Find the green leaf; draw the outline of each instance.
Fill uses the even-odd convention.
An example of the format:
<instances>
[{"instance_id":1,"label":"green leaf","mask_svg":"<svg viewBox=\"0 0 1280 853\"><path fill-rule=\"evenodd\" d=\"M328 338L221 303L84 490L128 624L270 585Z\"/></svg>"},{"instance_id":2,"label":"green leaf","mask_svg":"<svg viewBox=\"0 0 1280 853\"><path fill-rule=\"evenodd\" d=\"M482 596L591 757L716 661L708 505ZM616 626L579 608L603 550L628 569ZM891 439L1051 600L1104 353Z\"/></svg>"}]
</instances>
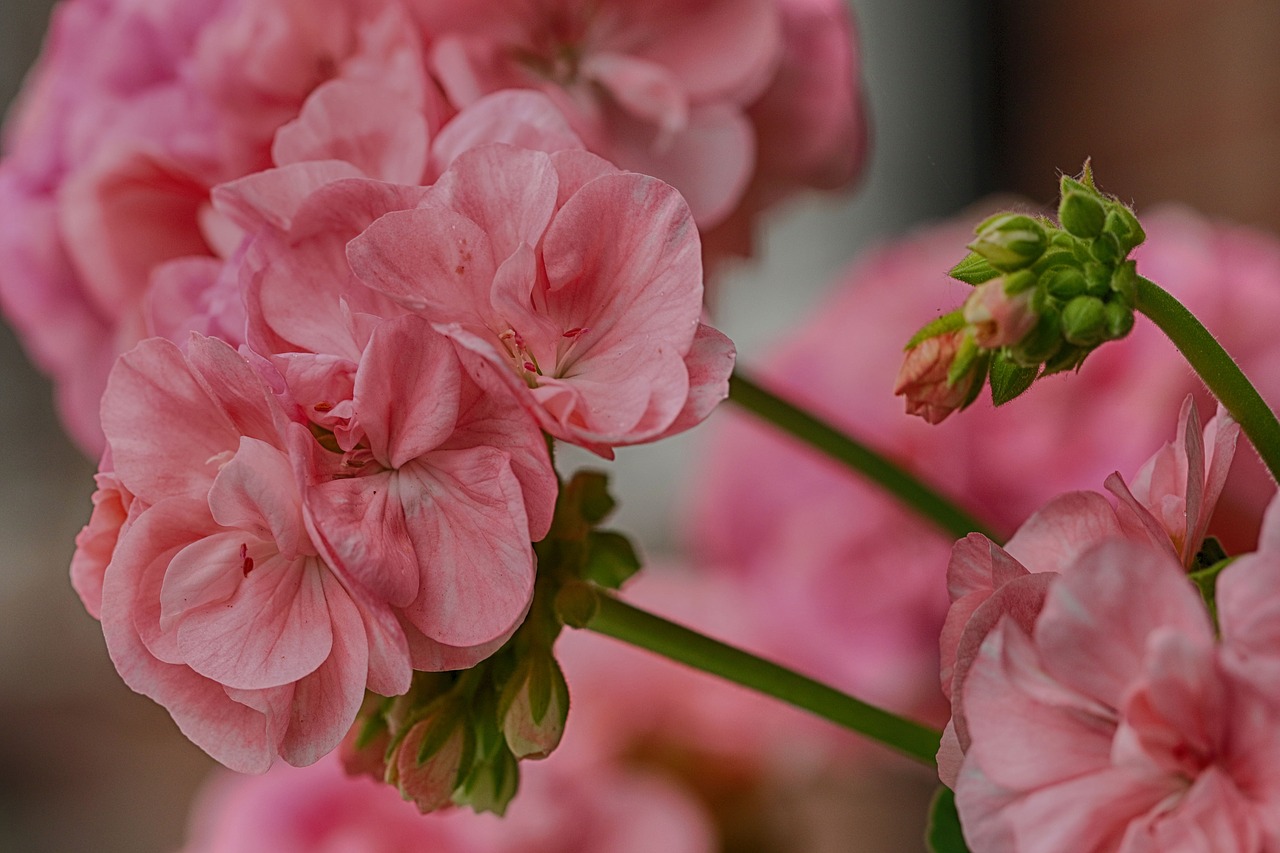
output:
<instances>
[{"instance_id":1,"label":"green leaf","mask_svg":"<svg viewBox=\"0 0 1280 853\"><path fill-rule=\"evenodd\" d=\"M989 377L993 405L1000 407L1019 396L1030 388L1039 373L1039 367L1023 367L1016 364L1002 353L993 359Z\"/></svg>"},{"instance_id":2,"label":"green leaf","mask_svg":"<svg viewBox=\"0 0 1280 853\"><path fill-rule=\"evenodd\" d=\"M942 786L937 791L931 804L926 833L926 841L928 849L932 853L970 853L962 833L953 793L949 788Z\"/></svg>"},{"instance_id":3,"label":"green leaf","mask_svg":"<svg viewBox=\"0 0 1280 853\"><path fill-rule=\"evenodd\" d=\"M641 568L641 562L634 547L628 538L620 533L612 531L593 531L588 538L588 550L582 577L611 589L619 589L621 585Z\"/></svg>"},{"instance_id":4,"label":"green leaf","mask_svg":"<svg viewBox=\"0 0 1280 853\"><path fill-rule=\"evenodd\" d=\"M976 252L971 252L948 272L951 277L971 285L976 285L997 277L1001 274L981 255Z\"/></svg>"},{"instance_id":5,"label":"green leaf","mask_svg":"<svg viewBox=\"0 0 1280 853\"><path fill-rule=\"evenodd\" d=\"M925 325L909 340L904 349L909 351L927 339L940 336L963 328L967 324L962 314L964 309L960 308L942 316Z\"/></svg>"}]
</instances>

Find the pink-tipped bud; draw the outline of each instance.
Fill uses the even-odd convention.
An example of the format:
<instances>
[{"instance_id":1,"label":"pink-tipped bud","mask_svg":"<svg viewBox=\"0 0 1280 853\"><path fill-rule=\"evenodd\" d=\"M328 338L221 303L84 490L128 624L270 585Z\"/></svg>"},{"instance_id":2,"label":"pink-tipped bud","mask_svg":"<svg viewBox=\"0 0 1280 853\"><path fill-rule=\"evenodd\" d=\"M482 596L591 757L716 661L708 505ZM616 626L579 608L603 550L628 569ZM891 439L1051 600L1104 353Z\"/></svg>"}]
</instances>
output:
<instances>
[{"instance_id":1,"label":"pink-tipped bud","mask_svg":"<svg viewBox=\"0 0 1280 853\"><path fill-rule=\"evenodd\" d=\"M518 758L545 758L557 747L563 734L569 705L568 687L558 664L550 654L531 653L521 662L503 694L499 706L504 736L511 751Z\"/></svg>"},{"instance_id":2,"label":"pink-tipped bud","mask_svg":"<svg viewBox=\"0 0 1280 853\"><path fill-rule=\"evenodd\" d=\"M966 322L972 327L977 344L982 348L991 349L1016 345L1035 327L1038 316L1031 308L1032 290L1028 289L1012 296L1007 293L1004 278L997 278L979 285L972 292L964 304L963 315Z\"/></svg>"},{"instance_id":3,"label":"pink-tipped bud","mask_svg":"<svg viewBox=\"0 0 1280 853\"><path fill-rule=\"evenodd\" d=\"M425 814L450 805L454 791L460 786L461 778L472 763L473 747L471 735L464 722L450 714L438 713L414 725L399 745L388 769L388 781L396 785L405 799L413 801L420 811Z\"/></svg>"},{"instance_id":4,"label":"pink-tipped bud","mask_svg":"<svg viewBox=\"0 0 1280 853\"><path fill-rule=\"evenodd\" d=\"M906 397L906 413L922 417L931 424L938 424L953 412L965 406L982 372L978 369L968 369L952 383L948 383L948 375L960 352L968 333L965 328L922 340L907 352L894 386L894 394ZM986 362L975 358L973 368Z\"/></svg>"}]
</instances>

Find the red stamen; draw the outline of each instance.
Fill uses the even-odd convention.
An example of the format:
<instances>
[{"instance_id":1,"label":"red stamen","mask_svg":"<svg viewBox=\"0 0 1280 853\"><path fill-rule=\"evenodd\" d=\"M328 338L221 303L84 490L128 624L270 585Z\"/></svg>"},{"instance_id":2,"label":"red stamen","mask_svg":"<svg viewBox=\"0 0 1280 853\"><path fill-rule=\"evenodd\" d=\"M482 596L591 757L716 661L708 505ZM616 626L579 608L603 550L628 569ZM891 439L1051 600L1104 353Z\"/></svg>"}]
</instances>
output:
<instances>
[{"instance_id":1,"label":"red stamen","mask_svg":"<svg viewBox=\"0 0 1280 853\"><path fill-rule=\"evenodd\" d=\"M240 547L240 557L242 561L242 568L244 576L247 577L254 567L254 559L248 556L247 547L247 543L242 543Z\"/></svg>"}]
</instances>

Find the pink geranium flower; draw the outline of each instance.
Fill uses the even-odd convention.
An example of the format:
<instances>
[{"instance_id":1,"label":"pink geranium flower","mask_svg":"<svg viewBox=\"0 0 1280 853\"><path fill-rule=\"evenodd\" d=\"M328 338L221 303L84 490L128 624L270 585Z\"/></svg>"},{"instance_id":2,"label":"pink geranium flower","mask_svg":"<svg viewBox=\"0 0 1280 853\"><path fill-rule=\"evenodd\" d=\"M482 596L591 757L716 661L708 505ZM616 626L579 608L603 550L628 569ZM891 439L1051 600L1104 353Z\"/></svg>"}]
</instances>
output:
<instances>
[{"instance_id":1,"label":"pink geranium flower","mask_svg":"<svg viewBox=\"0 0 1280 853\"><path fill-rule=\"evenodd\" d=\"M952 706L952 719L945 731L938 758L940 777L954 786L961 759L970 742L962 686L987 635L1006 617L1029 631L1039 615L1046 594L1057 575L1075 564L1082 553L1105 541L1124 538L1162 552L1189 569L1193 566L1234 452L1239 427L1222 411L1201 431L1192 399L1188 396L1180 413L1177 442L1164 445L1139 471L1134 480L1139 501L1116 472L1109 476L1105 485L1119 500L1114 508L1101 494L1080 491L1061 495L1031 516L1002 548L980 534L971 534L954 545L946 582L952 603L941 633L941 685ZM1206 444L1213 449L1206 457Z\"/></svg>"},{"instance_id":2,"label":"pink geranium flower","mask_svg":"<svg viewBox=\"0 0 1280 853\"><path fill-rule=\"evenodd\" d=\"M679 193L656 179L619 171L593 155L573 150L546 153L488 144L459 156L436 184L426 190L415 209L386 214L350 243L347 256L360 280L427 319L460 344L499 367L510 388L550 434L611 456L613 446L654 440L700 422L726 394L734 347L723 335L700 323L702 288L697 234Z\"/></svg>"},{"instance_id":3,"label":"pink geranium flower","mask_svg":"<svg viewBox=\"0 0 1280 853\"><path fill-rule=\"evenodd\" d=\"M133 498L127 521L101 578L101 618L109 652L126 683L164 705L187 736L223 763L239 771L264 771L277 754L298 765L313 762L337 745L354 720L366 687L388 695L402 692L409 686L409 650L392 613L322 560L305 524L299 469L313 439L303 426L289 422L262 379L226 344L196 336L185 356L170 342L151 338L123 357L113 371L102 410L115 478Z\"/></svg>"},{"instance_id":4,"label":"pink geranium flower","mask_svg":"<svg viewBox=\"0 0 1280 853\"><path fill-rule=\"evenodd\" d=\"M1273 681L1258 678L1258 661L1242 649L1261 632L1275 632L1278 563L1273 555L1260 554L1227 567L1218 580L1223 643L1217 645L1209 615L1179 563L1167 553L1123 540L1111 540L1081 554L1050 587L1041 612L1029 630L1006 616L983 643L962 689L971 740L957 784L957 800L968 841L976 850L1141 852L1199 848L1211 838L1215 850L1268 851L1280 843L1280 788L1271 782L1280 751L1274 732L1280 723L1280 696Z\"/></svg>"}]
</instances>

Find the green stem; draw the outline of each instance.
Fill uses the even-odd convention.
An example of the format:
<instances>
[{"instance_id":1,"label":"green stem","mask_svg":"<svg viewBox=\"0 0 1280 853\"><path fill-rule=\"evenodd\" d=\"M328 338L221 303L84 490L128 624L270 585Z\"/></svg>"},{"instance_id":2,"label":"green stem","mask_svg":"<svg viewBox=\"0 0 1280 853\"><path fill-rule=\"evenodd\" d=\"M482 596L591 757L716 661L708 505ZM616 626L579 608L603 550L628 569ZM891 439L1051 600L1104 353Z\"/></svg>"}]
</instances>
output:
<instances>
[{"instance_id":1,"label":"green stem","mask_svg":"<svg viewBox=\"0 0 1280 853\"><path fill-rule=\"evenodd\" d=\"M1280 480L1280 423L1271 409L1231 357L1196 317L1171 295L1150 280L1138 277L1136 308L1150 319L1168 336L1209 389L1240 426L1253 445L1274 479Z\"/></svg>"},{"instance_id":2,"label":"green stem","mask_svg":"<svg viewBox=\"0 0 1280 853\"><path fill-rule=\"evenodd\" d=\"M730 379L730 400L882 487L910 509L935 525L953 539L959 539L972 532L982 533L994 541L1003 541L990 528L945 496L878 452L769 391L735 370Z\"/></svg>"},{"instance_id":3,"label":"green stem","mask_svg":"<svg viewBox=\"0 0 1280 853\"><path fill-rule=\"evenodd\" d=\"M618 639L789 703L866 736L932 767L941 737L937 731L864 702L800 674L625 603L604 591L578 584L566 589L574 600L566 610L567 622ZM595 600L583 602L585 595L593 595ZM571 616L576 613L585 618L575 621Z\"/></svg>"}]
</instances>

